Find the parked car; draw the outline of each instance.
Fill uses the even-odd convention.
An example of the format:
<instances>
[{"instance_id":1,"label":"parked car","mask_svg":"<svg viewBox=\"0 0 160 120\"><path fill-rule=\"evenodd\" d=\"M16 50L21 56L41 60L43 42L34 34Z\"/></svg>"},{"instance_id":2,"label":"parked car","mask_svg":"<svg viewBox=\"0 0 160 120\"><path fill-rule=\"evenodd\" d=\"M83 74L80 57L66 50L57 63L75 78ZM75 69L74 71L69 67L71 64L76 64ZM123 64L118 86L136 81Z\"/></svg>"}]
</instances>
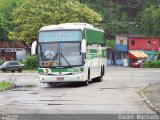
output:
<instances>
[{"instance_id":1,"label":"parked car","mask_svg":"<svg viewBox=\"0 0 160 120\"><path fill-rule=\"evenodd\" d=\"M0 70L4 72L9 71L13 72L18 71L19 73L22 72L23 68L24 68L24 64L22 64L17 61L8 61L4 62L1 66L0 64Z\"/></svg>"},{"instance_id":2,"label":"parked car","mask_svg":"<svg viewBox=\"0 0 160 120\"><path fill-rule=\"evenodd\" d=\"M138 60L137 62L133 62L132 64L132 68L133 67L139 68L144 66L144 62L147 62L144 60Z\"/></svg>"}]
</instances>

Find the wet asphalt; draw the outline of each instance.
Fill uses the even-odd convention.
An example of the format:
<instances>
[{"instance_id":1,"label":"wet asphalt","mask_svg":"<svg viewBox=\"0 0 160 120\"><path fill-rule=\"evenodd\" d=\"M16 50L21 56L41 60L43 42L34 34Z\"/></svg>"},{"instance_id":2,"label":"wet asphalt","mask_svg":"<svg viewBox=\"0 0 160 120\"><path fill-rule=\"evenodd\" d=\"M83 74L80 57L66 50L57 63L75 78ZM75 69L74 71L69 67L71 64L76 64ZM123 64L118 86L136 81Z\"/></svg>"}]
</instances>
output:
<instances>
[{"instance_id":1,"label":"wet asphalt","mask_svg":"<svg viewBox=\"0 0 160 120\"><path fill-rule=\"evenodd\" d=\"M144 87L153 84L160 83L160 79L159 69L151 69L118 67L108 67L106 71L106 75L104 77L102 82L92 82L87 86L85 87L80 84L74 83L71 84L67 83L67 84L63 83L53 87L48 85L39 83L38 78L38 73L0 73L0 78L4 80L6 78L12 75L17 85L17 87L11 90L8 90L0 93L0 113L5 114L127 114L137 114L154 113L150 108L149 109L138 94L139 90Z\"/></svg>"}]
</instances>

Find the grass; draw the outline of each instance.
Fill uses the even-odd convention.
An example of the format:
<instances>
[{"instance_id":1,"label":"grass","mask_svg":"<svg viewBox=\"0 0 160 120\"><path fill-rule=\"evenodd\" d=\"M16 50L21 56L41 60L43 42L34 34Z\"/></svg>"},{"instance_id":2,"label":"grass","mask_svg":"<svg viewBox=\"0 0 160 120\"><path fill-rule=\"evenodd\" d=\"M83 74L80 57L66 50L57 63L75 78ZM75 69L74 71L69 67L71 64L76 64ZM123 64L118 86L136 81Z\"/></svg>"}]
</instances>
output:
<instances>
[{"instance_id":1,"label":"grass","mask_svg":"<svg viewBox=\"0 0 160 120\"><path fill-rule=\"evenodd\" d=\"M9 88L13 86L14 84L14 83L2 81L1 83L0 81L0 90L3 89Z\"/></svg>"}]
</instances>

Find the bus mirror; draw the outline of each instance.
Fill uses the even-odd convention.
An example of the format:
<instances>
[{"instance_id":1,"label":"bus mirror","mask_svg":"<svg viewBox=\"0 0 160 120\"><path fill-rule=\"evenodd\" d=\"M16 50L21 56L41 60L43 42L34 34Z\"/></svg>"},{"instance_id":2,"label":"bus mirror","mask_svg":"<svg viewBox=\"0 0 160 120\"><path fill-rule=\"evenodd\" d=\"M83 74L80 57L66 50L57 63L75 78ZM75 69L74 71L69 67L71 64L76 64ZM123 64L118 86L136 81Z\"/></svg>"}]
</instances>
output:
<instances>
[{"instance_id":1,"label":"bus mirror","mask_svg":"<svg viewBox=\"0 0 160 120\"><path fill-rule=\"evenodd\" d=\"M36 53L37 41L34 41L31 46L31 55L35 55Z\"/></svg>"},{"instance_id":2,"label":"bus mirror","mask_svg":"<svg viewBox=\"0 0 160 120\"><path fill-rule=\"evenodd\" d=\"M82 53L86 53L86 45L87 47L86 40L84 38L82 41L81 47L81 51Z\"/></svg>"}]
</instances>

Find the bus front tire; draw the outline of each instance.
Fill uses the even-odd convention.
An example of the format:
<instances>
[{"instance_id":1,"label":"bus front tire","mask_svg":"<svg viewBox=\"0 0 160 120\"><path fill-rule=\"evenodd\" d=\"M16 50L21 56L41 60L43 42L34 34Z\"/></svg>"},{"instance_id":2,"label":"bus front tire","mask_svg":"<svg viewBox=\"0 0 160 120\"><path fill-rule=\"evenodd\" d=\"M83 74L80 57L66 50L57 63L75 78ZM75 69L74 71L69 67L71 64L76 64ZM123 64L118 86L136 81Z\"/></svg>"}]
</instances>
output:
<instances>
[{"instance_id":1,"label":"bus front tire","mask_svg":"<svg viewBox=\"0 0 160 120\"><path fill-rule=\"evenodd\" d=\"M84 80L83 84L82 82L83 86L88 86L89 82L87 79L85 82Z\"/></svg>"},{"instance_id":2,"label":"bus front tire","mask_svg":"<svg viewBox=\"0 0 160 120\"><path fill-rule=\"evenodd\" d=\"M56 87L57 84L55 83L47 83L48 87Z\"/></svg>"},{"instance_id":3,"label":"bus front tire","mask_svg":"<svg viewBox=\"0 0 160 120\"><path fill-rule=\"evenodd\" d=\"M98 76L96 81L99 82L103 81L104 71L104 67L101 67L101 74L99 77Z\"/></svg>"},{"instance_id":4,"label":"bus front tire","mask_svg":"<svg viewBox=\"0 0 160 120\"><path fill-rule=\"evenodd\" d=\"M90 78L90 68L88 71L88 79L87 80L83 82L83 86L88 86Z\"/></svg>"}]
</instances>

